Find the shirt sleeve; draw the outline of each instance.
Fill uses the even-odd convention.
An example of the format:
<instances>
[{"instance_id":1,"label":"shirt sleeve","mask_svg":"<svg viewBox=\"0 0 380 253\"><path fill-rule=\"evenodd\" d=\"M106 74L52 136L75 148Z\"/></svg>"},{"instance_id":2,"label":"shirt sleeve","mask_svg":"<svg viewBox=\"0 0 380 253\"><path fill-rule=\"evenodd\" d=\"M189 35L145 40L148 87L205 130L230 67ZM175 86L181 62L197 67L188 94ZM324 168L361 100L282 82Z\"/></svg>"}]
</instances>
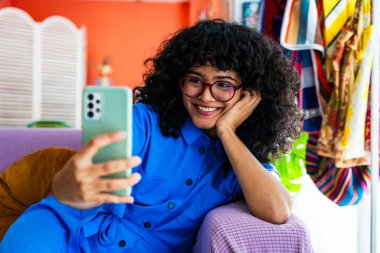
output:
<instances>
[{"instance_id":1,"label":"shirt sleeve","mask_svg":"<svg viewBox=\"0 0 380 253\"><path fill-rule=\"evenodd\" d=\"M280 175L278 171L274 165L270 163L262 163L263 167L268 171L270 172L274 172L278 174L279 178L280 176Z\"/></svg>"},{"instance_id":2,"label":"shirt sleeve","mask_svg":"<svg viewBox=\"0 0 380 253\"><path fill-rule=\"evenodd\" d=\"M140 156L145 152L148 146L151 134L152 124L153 119L154 121L154 116L152 111L147 107L149 106L141 103L133 105L133 126L132 133L133 137L132 148L132 154Z\"/></svg>"}]
</instances>

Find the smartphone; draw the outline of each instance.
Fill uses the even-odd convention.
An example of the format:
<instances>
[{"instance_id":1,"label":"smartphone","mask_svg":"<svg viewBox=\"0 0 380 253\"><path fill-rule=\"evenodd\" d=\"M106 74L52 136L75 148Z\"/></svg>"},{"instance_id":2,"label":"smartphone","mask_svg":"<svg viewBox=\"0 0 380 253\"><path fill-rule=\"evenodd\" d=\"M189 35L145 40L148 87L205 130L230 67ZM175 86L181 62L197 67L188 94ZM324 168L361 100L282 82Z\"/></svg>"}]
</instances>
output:
<instances>
[{"instance_id":1,"label":"smartphone","mask_svg":"<svg viewBox=\"0 0 380 253\"><path fill-rule=\"evenodd\" d=\"M124 131L126 134L126 138L120 142L114 143L100 149L93 158L93 163L102 163L107 161L128 158L132 156L132 90L127 87L107 87L89 86L84 88L82 104L82 112L83 144L87 144L94 137L107 133L117 131ZM119 178L128 177L131 173L131 168L125 169L127 170L105 176L103 178ZM113 191L109 193L119 195L127 195L131 194L131 189L126 189L124 190Z\"/></svg>"}]
</instances>

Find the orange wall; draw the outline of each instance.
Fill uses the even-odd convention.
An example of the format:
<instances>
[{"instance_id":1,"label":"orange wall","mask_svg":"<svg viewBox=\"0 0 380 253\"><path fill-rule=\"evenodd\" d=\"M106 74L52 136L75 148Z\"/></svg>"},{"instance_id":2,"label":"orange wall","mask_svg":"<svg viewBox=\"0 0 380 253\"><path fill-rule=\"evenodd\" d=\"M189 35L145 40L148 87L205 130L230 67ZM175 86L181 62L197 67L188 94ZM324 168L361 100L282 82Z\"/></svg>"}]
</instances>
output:
<instances>
[{"instance_id":1,"label":"orange wall","mask_svg":"<svg viewBox=\"0 0 380 253\"><path fill-rule=\"evenodd\" d=\"M109 57L111 66L113 70L111 77L115 85L127 85L133 87L141 83L144 70L143 61L148 57L154 55L157 47L168 35L189 24L189 3L160 3L138 2L106 1L72 0L11 0L11 6L22 9L28 13L37 21L41 21L53 15L58 15L66 17L76 24L78 27L85 26L87 31L87 83L91 85L98 76L97 68L105 57Z\"/></svg>"},{"instance_id":2,"label":"orange wall","mask_svg":"<svg viewBox=\"0 0 380 253\"><path fill-rule=\"evenodd\" d=\"M190 0L189 3L189 19L190 17L189 24L192 24L191 25L195 23L199 20L200 15L203 10L206 10L206 14L208 18L212 19L217 18L224 18L223 15L223 11L222 0ZM229 5L228 7L228 2L227 0L226 13L228 16Z\"/></svg>"},{"instance_id":3,"label":"orange wall","mask_svg":"<svg viewBox=\"0 0 380 253\"><path fill-rule=\"evenodd\" d=\"M11 6L11 0L0 0L0 8Z\"/></svg>"},{"instance_id":4,"label":"orange wall","mask_svg":"<svg viewBox=\"0 0 380 253\"><path fill-rule=\"evenodd\" d=\"M189 3L189 24L192 25L198 21L202 10L204 9L208 9L209 7L209 1L207 0L190 0Z\"/></svg>"}]
</instances>

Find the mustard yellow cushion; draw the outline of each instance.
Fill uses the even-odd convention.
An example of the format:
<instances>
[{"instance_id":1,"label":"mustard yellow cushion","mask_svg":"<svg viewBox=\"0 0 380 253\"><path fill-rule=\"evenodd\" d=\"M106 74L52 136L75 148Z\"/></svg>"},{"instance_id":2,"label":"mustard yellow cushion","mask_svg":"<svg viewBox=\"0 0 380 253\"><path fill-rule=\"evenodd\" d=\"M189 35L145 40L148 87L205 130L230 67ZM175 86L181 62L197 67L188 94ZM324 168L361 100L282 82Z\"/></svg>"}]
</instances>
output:
<instances>
[{"instance_id":1,"label":"mustard yellow cushion","mask_svg":"<svg viewBox=\"0 0 380 253\"><path fill-rule=\"evenodd\" d=\"M9 227L30 205L31 205L36 203L52 194L51 189L51 185L53 177L77 151L65 148L48 148L30 154L17 161L3 172L0 175L0 241Z\"/></svg>"}]
</instances>

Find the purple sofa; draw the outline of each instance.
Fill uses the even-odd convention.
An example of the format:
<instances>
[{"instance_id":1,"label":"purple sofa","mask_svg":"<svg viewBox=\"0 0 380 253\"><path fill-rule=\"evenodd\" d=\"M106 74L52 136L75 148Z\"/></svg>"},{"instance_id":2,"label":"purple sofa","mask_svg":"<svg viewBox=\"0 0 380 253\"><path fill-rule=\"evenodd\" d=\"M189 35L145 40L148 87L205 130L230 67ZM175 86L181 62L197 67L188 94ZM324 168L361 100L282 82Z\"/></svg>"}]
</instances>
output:
<instances>
[{"instance_id":1,"label":"purple sofa","mask_svg":"<svg viewBox=\"0 0 380 253\"><path fill-rule=\"evenodd\" d=\"M306 252L313 252L308 232L304 223L298 218L292 215L287 223L282 225L274 225L258 219L249 214L247 207L243 201L239 201L214 209L207 214L198 233L196 243L192 252L277 252L281 253ZM53 129L41 128L19 129L0 129L0 173L13 163L13 162L34 151L48 147L68 147L77 150L81 148L81 129Z\"/></svg>"}]
</instances>

